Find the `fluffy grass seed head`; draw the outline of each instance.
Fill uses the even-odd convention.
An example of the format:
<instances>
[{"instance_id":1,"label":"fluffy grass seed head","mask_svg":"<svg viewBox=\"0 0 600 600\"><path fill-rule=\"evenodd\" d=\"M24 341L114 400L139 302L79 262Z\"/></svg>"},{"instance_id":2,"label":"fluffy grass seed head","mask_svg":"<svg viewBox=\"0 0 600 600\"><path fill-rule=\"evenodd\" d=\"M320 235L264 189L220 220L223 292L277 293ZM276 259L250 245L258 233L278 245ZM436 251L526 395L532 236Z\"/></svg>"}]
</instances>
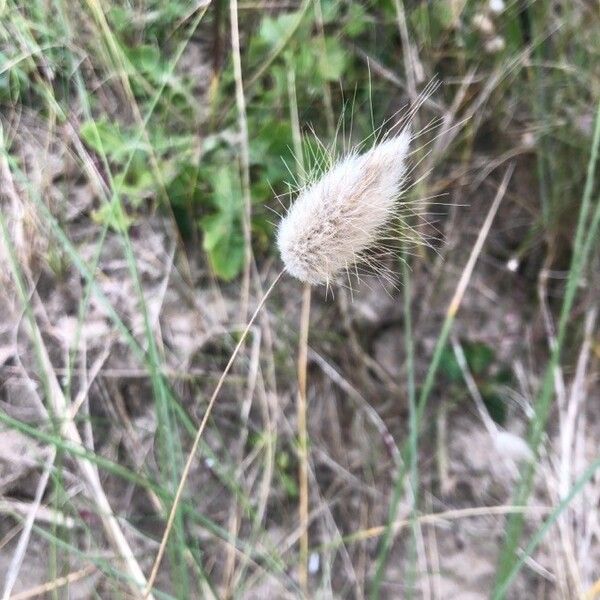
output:
<instances>
[{"instance_id":1,"label":"fluffy grass seed head","mask_svg":"<svg viewBox=\"0 0 600 600\"><path fill-rule=\"evenodd\" d=\"M349 269L363 258L365 252L375 244L379 236L394 216L394 210L405 179L406 161L412 134L406 129L399 134L384 140L362 154L353 152L338 162L315 182L303 189L279 225L277 243L286 269L292 276L311 285L328 284L342 271Z\"/></svg>"}]
</instances>

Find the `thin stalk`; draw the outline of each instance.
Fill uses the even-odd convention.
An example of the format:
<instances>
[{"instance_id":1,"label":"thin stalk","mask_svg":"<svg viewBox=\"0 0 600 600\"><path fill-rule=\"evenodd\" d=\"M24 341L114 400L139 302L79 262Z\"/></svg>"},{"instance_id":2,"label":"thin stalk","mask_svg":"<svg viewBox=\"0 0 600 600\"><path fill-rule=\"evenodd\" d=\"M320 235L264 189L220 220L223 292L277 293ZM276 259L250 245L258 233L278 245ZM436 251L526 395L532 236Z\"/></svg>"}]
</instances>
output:
<instances>
[{"instance_id":1,"label":"thin stalk","mask_svg":"<svg viewBox=\"0 0 600 600\"><path fill-rule=\"evenodd\" d=\"M407 85L410 99L413 106L418 106L417 79L416 67L418 59L413 55L413 51L416 56L417 51L412 46L408 29L404 4L403 0L395 0L394 2L398 27L402 43L404 67L407 80ZM414 119L415 131L420 129L418 117L415 113Z\"/></svg>"},{"instance_id":2,"label":"thin stalk","mask_svg":"<svg viewBox=\"0 0 600 600\"><path fill-rule=\"evenodd\" d=\"M550 153L548 130L546 127L541 127L536 150L536 157L540 199L543 223L547 227L549 223L551 211L555 201L552 195L552 171L549 159ZM545 77L546 70L538 66L532 66L527 71L533 88L531 96L533 114L539 123L545 123L549 114L548 95L544 89ZM543 34L542 30L538 33L536 24L546 24L548 10L547 3L538 1L535 6L524 6L523 10L527 11L533 28L532 35ZM536 65L543 65L547 59L547 53L548 39L543 40L532 49Z\"/></svg>"},{"instance_id":3,"label":"thin stalk","mask_svg":"<svg viewBox=\"0 0 600 600\"><path fill-rule=\"evenodd\" d=\"M240 175L242 191L243 209L243 217L242 222L244 242L244 262L241 286L239 321L244 322L247 318L249 300L252 256L251 223L252 213L251 204L249 139L245 97L244 92L240 47L237 0L230 0L230 25L232 58L235 83L235 92L238 127L240 135ZM223 579L224 588L228 597L230 595L229 588L235 567L235 553L228 551L225 561ZM231 535L237 535L240 522L236 500L233 501L229 517L229 530ZM243 449L245 433L242 433L238 446L240 455Z\"/></svg>"},{"instance_id":4,"label":"thin stalk","mask_svg":"<svg viewBox=\"0 0 600 600\"><path fill-rule=\"evenodd\" d=\"M26 519L23 525L23 529L16 548L6 571L2 600L10 600L13 588L17 580L30 541L32 528L44 494L46 489L50 474L53 467L56 455L56 448L52 449L47 458L38 484L33 502Z\"/></svg>"},{"instance_id":5,"label":"thin stalk","mask_svg":"<svg viewBox=\"0 0 600 600\"><path fill-rule=\"evenodd\" d=\"M308 283L303 288L298 351L298 398L297 405L298 439L299 477L299 521L301 534L299 541L300 547L299 578L300 586L305 596L308 597L308 464L307 404L307 372L308 338L310 319L311 287Z\"/></svg>"},{"instance_id":6,"label":"thin stalk","mask_svg":"<svg viewBox=\"0 0 600 600\"><path fill-rule=\"evenodd\" d=\"M171 489L176 489L183 456L179 434L174 419L173 400L169 393L162 372L162 359L155 338L133 249L130 238L126 231L121 231L121 240L124 246L126 259L137 296L139 309L142 315L145 336L148 349L147 356L149 360L148 368L155 402L158 425L158 443L161 475L165 478L165 484ZM171 570L176 583L177 596L184 597L189 596L189 584L184 556L186 547L184 523L182 513L178 512L175 516L175 534L173 542L169 547Z\"/></svg>"},{"instance_id":7,"label":"thin stalk","mask_svg":"<svg viewBox=\"0 0 600 600\"><path fill-rule=\"evenodd\" d=\"M404 340L406 359L407 394L409 406L409 435L410 457L410 477L413 500L410 519L413 532L411 539L409 569L406 589L407 593L411 598L413 589L416 570L416 550L417 540L420 533L417 518L419 499L418 441L419 433L419 427L417 417L417 411L414 366L414 342L412 328L412 299L411 272L407 261L409 256L405 253L401 259L403 280L404 320L405 331Z\"/></svg>"},{"instance_id":8,"label":"thin stalk","mask_svg":"<svg viewBox=\"0 0 600 600\"><path fill-rule=\"evenodd\" d=\"M262 298L240 337L210 399L205 413L198 429L181 476L179 484L174 498L158 552L147 584L142 597L147 598L155 580L162 560L169 535L174 523L177 511L188 476L204 430L217 397L230 370L257 316L282 275L284 271L280 271Z\"/></svg>"},{"instance_id":9,"label":"thin stalk","mask_svg":"<svg viewBox=\"0 0 600 600\"><path fill-rule=\"evenodd\" d=\"M173 417L178 408L169 390L162 374L161 360L156 346L151 328L131 243L125 230L122 234L125 251L144 319L145 332L149 350L144 356L151 377L156 403L159 426L159 439L161 470L165 472L173 488L177 485L179 466L182 461L180 444ZM171 546L171 563L174 569L173 577L178 589L178 595L188 595L187 573L182 552L187 552L182 517L176 520L177 542ZM143 117L139 113L138 120L140 127L138 138L147 137L146 126L166 86L166 79L153 96L148 113ZM198 11L183 43L177 48L174 58L170 63L169 70L173 71L206 9ZM75 68L79 94L84 111L89 118L91 113L84 85L78 70ZM93 288L89 283L86 287L85 298L79 318L83 318ZM107 228L105 226L98 248L97 254L91 272L95 272L97 264L102 248ZM112 188L114 188L110 169L105 154L100 152ZM95 13L100 23L104 25L104 18L101 12L101 8L93 2ZM131 152L124 168L125 174L129 170L133 157ZM65 24L67 20L61 6L61 12ZM118 53L115 47L115 60L119 61ZM115 193L115 197L120 203L120 198ZM127 81L123 81L127 89Z\"/></svg>"},{"instance_id":10,"label":"thin stalk","mask_svg":"<svg viewBox=\"0 0 600 600\"><path fill-rule=\"evenodd\" d=\"M241 137L240 152L242 191L244 205L243 224L243 230L245 246L245 256L241 295L241 321L246 321L249 298L250 284L250 270L252 253L251 242L251 209L249 141L245 99L243 82L238 21L238 9L237 0L230 0L231 45L238 117L238 125Z\"/></svg>"},{"instance_id":11,"label":"thin stalk","mask_svg":"<svg viewBox=\"0 0 600 600\"><path fill-rule=\"evenodd\" d=\"M328 62L328 57L325 34L321 2L320 0L314 0L315 21L318 33L318 50L320 54L320 60L326 65ZM323 79L322 85L327 131L330 139L335 139L335 122L330 84L327 80Z\"/></svg>"},{"instance_id":12,"label":"thin stalk","mask_svg":"<svg viewBox=\"0 0 600 600\"><path fill-rule=\"evenodd\" d=\"M307 420L307 372L308 340L310 321L311 285L305 284L303 289L298 352L298 393L297 410L299 478L299 523L301 534L299 540L299 582L304 596L308 597L308 443ZM288 92L294 150L298 167L300 181L304 176L305 171L302 148L302 141L299 121L294 67L290 55L286 53Z\"/></svg>"}]
</instances>

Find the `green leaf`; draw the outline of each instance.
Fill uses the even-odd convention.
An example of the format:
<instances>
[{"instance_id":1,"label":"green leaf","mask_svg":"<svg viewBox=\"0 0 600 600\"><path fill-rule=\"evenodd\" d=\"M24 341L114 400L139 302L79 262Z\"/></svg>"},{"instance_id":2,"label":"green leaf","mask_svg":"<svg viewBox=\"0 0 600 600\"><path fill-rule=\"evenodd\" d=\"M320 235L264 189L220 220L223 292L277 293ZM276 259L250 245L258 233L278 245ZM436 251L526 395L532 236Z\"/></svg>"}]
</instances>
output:
<instances>
[{"instance_id":1,"label":"green leaf","mask_svg":"<svg viewBox=\"0 0 600 600\"><path fill-rule=\"evenodd\" d=\"M361 4L355 3L351 3L348 10L347 21L345 30L348 36L355 38L365 31L367 27L367 23L366 19L367 17L365 9Z\"/></svg>"},{"instance_id":2,"label":"green leaf","mask_svg":"<svg viewBox=\"0 0 600 600\"><path fill-rule=\"evenodd\" d=\"M116 123L111 123L104 119L99 121L89 120L81 124L79 134L81 138L89 147L102 156L105 155L114 160L121 160L126 158L129 150L127 140Z\"/></svg>"},{"instance_id":3,"label":"green leaf","mask_svg":"<svg viewBox=\"0 0 600 600\"><path fill-rule=\"evenodd\" d=\"M140 72L145 73L155 73L160 71L160 54L158 50L155 46L147 45L142 45L131 48L127 48L126 53L127 56L132 65Z\"/></svg>"},{"instance_id":4,"label":"green leaf","mask_svg":"<svg viewBox=\"0 0 600 600\"><path fill-rule=\"evenodd\" d=\"M462 372L451 347L446 347L443 351L440 360L440 369L448 378L452 382L458 382L462 381Z\"/></svg>"},{"instance_id":5,"label":"green leaf","mask_svg":"<svg viewBox=\"0 0 600 600\"><path fill-rule=\"evenodd\" d=\"M200 185L201 175L199 167L190 163L183 163L179 168L177 172L167 186L167 192L171 206L187 206L201 202L202 197Z\"/></svg>"},{"instance_id":6,"label":"green leaf","mask_svg":"<svg viewBox=\"0 0 600 600\"><path fill-rule=\"evenodd\" d=\"M301 44L295 51L293 55L294 66L299 80L305 79L309 82L316 84L315 79L315 73L317 66L318 57L311 44ZM286 77L286 84L285 91L287 94L287 73L284 73ZM298 87L297 93L302 93L302 89Z\"/></svg>"},{"instance_id":7,"label":"green leaf","mask_svg":"<svg viewBox=\"0 0 600 600\"><path fill-rule=\"evenodd\" d=\"M109 202L105 203L97 210L93 211L92 218L96 223L105 224L115 231L120 232L126 232L132 223L132 219L125 213L118 198L114 198Z\"/></svg>"},{"instance_id":8,"label":"green leaf","mask_svg":"<svg viewBox=\"0 0 600 600\"><path fill-rule=\"evenodd\" d=\"M245 244L242 227L242 216L243 206L239 179L236 171L224 166L218 169L212 178L213 193L211 197L211 203L217 211L200 219L200 226L203 232L203 248L207 253L210 264L216 275L225 280L230 280L236 277L242 270L245 258Z\"/></svg>"},{"instance_id":9,"label":"green leaf","mask_svg":"<svg viewBox=\"0 0 600 600\"><path fill-rule=\"evenodd\" d=\"M274 189L278 187L290 177L287 165L293 168L294 158L291 150L292 142L291 126L289 122L261 115L262 118L253 119L252 123L257 134L250 140L250 163L257 174L256 181L253 185L253 203L264 204L272 198Z\"/></svg>"},{"instance_id":10,"label":"green leaf","mask_svg":"<svg viewBox=\"0 0 600 600\"><path fill-rule=\"evenodd\" d=\"M172 211L177 225L183 239L187 240L192 237L195 225L196 225L192 218L194 207L200 204L205 197L205 192L200 185L201 179L201 169L197 166L190 163L183 163L179 168L176 174L168 184L166 189Z\"/></svg>"},{"instance_id":11,"label":"green leaf","mask_svg":"<svg viewBox=\"0 0 600 600\"><path fill-rule=\"evenodd\" d=\"M280 481L289 499L296 499L299 494L298 487L294 478L288 474L283 471L280 475Z\"/></svg>"},{"instance_id":12,"label":"green leaf","mask_svg":"<svg viewBox=\"0 0 600 600\"><path fill-rule=\"evenodd\" d=\"M342 46L340 40L336 38L325 38L325 52L320 56L319 65L319 72L324 79L330 81L335 81L341 78L347 66L347 53Z\"/></svg>"},{"instance_id":13,"label":"green leaf","mask_svg":"<svg viewBox=\"0 0 600 600\"><path fill-rule=\"evenodd\" d=\"M430 25L430 18L428 6L426 3L418 5L411 13L410 18L414 31L415 29L416 36L420 43L425 44L429 44L431 26Z\"/></svg>"},{"instance_id":14,"label":"green leaf","mask_svg":"<svg viewBox=\"0 0 600 600\"><path fill-rule=\"evenodd\" d=\"M322 13L323 23L327 25L332 24L336 24L339 18L339 2L336 0L321 0L321 7Z\"/></svg>"},{"instance_id":15,"label":"green leaf","mask_svg":"<svg viewBox=\"0 0 600 600\"><path fill-rule=\"evenodd\" d=\"M474 375L482 375L495 359L495 353L491 347L481 342L469 342L464 345L465 356L470 369Z\"/></svg>"},{"instance_id":16,"label":"green leaf","mask_svg":"<svg viewBox=\"0 0 600 600\"><path fill-rule=\"evenodd\" d=\"M299 12L291 12L289 13L281 14L275 18L265 17L261 22L259 32L259 36L262 41L272 47L275 47L287 34L292 28L298 18Z\"/></svg>"},{"instance_id":17,"label":"green leaf","mask_svg":"<svg viewBox=\"0 0 600 600\"><path fill-rule=\"evenodd\" d=\"M458 15L454 14L457 12L455 7L452 5L456 4L450 0L439 0L433 3L431 7L433 20L439 29L443 31L450 29L455 24Z\"/></svg>"},{"instance_id":18,"label":"green leaf","mask_svg":"<svg viewBox=\"0 0 600 600\"><path fill-rule=\"evenodd\" d=\"M481 342L463 342L462 345L468 367L472 374L476 377L481 377L485 375L495 359L495 354L492 348ZM442 354L440 365L441 369L452 382L458 382L462 381L462 372L453 352L452 348L447 347Z\"/></svg>"},{"instance_id":19,"label":"green leaf","mask_svg":"<svg viewBox=\"0 0 600 600\"><path fill-rule=\"evenodd\" d=\"M501 426L506 422L507 410L506 405L501 395L496 392L496 386L492 384L486 384L481 390L484 403L492 419Z\"/></svg>"}]
</instances>

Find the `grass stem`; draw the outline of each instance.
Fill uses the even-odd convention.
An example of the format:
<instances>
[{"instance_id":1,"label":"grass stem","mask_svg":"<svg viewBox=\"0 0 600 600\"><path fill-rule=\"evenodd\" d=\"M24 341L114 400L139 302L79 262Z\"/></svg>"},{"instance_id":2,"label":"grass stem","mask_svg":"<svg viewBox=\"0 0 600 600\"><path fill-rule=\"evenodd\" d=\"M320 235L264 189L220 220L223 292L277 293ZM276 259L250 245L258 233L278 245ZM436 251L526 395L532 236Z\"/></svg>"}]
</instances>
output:
<instances>
[{"instance_id":1,"label":"grass stem","mask_svg":"<svg viewBox=\"0 0 600 600\"><path fill-rule=\"evenodd\" d=\"M157 555L154 562L148 582L143 594L143 598L148 598L159 569L164 553L170 532L173 526L178 506L181 500L183 492L200 440L217 397L232 366L240 350L243 345L254 322L263 306L283 274L281 270L265 293L243 331L237 344L234 349L226 366L222 373L210 399L205 413L198 429L191 449L188 455L173 502Z\"/></svg>"},{"instance_id":2,"label":"grass stem","mask_svg":"<svg viewBox=\"0 0 600 600\"><path fill-rule=\"evenodd\" d=\"M307 404L307 373L308 339L310 319L311 287L308 283L303 288L298 351L298 399L297 403L299 474L299 521L301 533L299 541L300 545L299 578L300 586L305 596L308 596L308 464Z\"/></svg>"}]
</instances>

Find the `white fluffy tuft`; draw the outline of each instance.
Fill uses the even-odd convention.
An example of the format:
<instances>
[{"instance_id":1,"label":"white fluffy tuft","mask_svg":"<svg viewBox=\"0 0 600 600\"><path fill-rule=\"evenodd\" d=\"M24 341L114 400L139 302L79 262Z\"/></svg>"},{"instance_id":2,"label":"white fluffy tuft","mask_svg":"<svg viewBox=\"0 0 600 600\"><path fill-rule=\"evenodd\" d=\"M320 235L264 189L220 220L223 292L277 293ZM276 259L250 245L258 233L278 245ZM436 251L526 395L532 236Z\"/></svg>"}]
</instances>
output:
<instances>
[{"instance_id":1,"label":"white fluffy tuft","mask_svg":"<svg viewBox=\"0 0 600 600\"><path fill-rule=\"evenodd\" d=\"M393 216L397 199L403 184L406 171L406 158L411 138L410 132L405 130L398 135L382 142L363 154L352 153L338 163L315 183L303 190L279 225L277 242L286 270L297 279L313 285L330 283L336 274L357 262L365 251L374 245L378 236Z\"/></svg>"}]
</instances>

